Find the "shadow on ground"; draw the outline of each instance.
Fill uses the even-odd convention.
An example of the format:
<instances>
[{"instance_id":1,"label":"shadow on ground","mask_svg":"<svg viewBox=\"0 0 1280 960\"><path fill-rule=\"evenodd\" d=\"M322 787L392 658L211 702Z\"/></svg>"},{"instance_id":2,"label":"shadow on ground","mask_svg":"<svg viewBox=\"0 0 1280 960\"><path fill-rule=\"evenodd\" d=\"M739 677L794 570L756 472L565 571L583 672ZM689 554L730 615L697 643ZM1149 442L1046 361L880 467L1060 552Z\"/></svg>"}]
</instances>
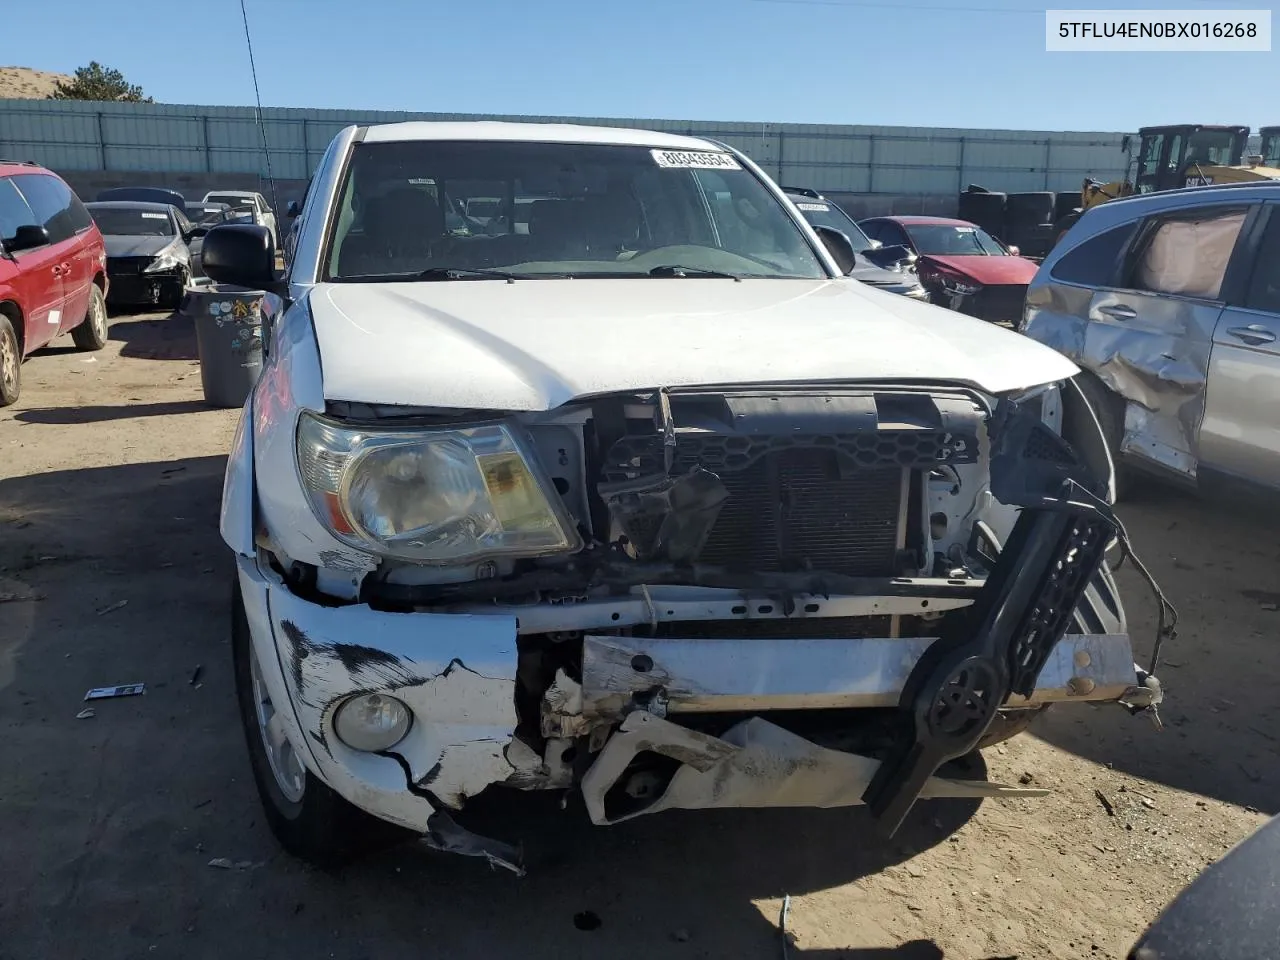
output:
<instances>
[{"instance_id":1,"label":"shadow on ground","mask_svg":"<svg viewBox=\"0 0 1280 960\"><path fill-rule=\"evenodd\" d=\"M576 799L562 812L557 795L490 791L471 809L468 824L526 844L531 872L524 879L412 845L380 853L336 874L311 870L281 852L269 834L253 788L235 705L227 632L231 558L216 534L223 457L47 473L0 482L0 580L28 588L35 599L0 604L0 724L6 739L0 794L6 841L0 848L0 956L174 957L223 959L229 950L251 957L446 958L778 958L782 953L776 913L764 914L752 901L824 890L872 874L945 840L977 810L973 802L922 802L895 838L880 838L863 810L664 813L611 828L592 828ZM909 959L941 956L931 943L919 942L889 949L806 952L800 943L790 956ZM95 702L93 718L75 719L91 686L146 682L145 696ZM793 906L792 929L805 925L801 908ZM216 857L244 868L211 868ZM588 914L600 922L575 925L575 916Z\"/></svg>"},{"instance_id":2,"label":"shadow on ground","mask_svg":"<svg viewBox=\"0 0 1280 960\"><path fill-rule=\"evenodd\" d=\"M154 416L162 416L209 410L213 408L202 400L176 401L119 405L39 408L22 411L15 415L14 419L29 423L56 424L82 424Z\"/></svg>"},{"instance_id":3,"label":"shadow on ground","mask_svg":"<svg viewBox=\"0 0 1280 960\"><path fill-rule=\"evenodd\" d=\"M158 315L151 313L137 318L129 317L113 318L109 331L109 339L122 343L121 356L134 358L160 360L194 360L198 358L196 338L192 319L180 313L169 315Z\"/></svg>"},{"instance_id":4,"label":"shadow on ground","mask_svg":"<svg viewBox=\"0 0 1280 960\"><path fill-rule=\"evenodd\" d=\"M1165 730L1159 731L1144 718L1129 719L1115 707L1051 709L1031 730L1054 745L1115 769L1270 814L1280 812L1280 702L1273 685L1280 672L1280 515L1274 500L1240 493L1203 499L1153 482L1143 482L1120 511L1138 553L1180 613L1177 639L1165 645L1158 673L1167 699L1160 711ZM1148 663L1155 631L1155 605L1144 582L1128 564L1117 574L1140 662Z\"/></svg>"}]
</instances>

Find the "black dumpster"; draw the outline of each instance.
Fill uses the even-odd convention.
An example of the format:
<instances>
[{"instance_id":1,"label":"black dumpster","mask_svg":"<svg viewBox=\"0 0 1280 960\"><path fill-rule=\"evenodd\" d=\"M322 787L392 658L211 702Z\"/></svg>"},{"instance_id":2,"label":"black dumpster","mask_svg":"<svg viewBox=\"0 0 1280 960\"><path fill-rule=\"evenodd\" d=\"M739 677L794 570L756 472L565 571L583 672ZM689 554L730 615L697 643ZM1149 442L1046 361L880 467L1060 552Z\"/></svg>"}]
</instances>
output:
<instances>
[{"instance_id":1,"label":"black dumpster","mask_svg":"<svg viewBox=\"0 0 1280 960\"><path fill-rule=\"evenodd\" d=\"M263 361L264 310L270 312L272 296L263 291L218 284L206 284L188 288L181 311L192 318L195 326L204 398L212 406L228 408L242 406L261 373Z\"/></svg>"}]
</instances>

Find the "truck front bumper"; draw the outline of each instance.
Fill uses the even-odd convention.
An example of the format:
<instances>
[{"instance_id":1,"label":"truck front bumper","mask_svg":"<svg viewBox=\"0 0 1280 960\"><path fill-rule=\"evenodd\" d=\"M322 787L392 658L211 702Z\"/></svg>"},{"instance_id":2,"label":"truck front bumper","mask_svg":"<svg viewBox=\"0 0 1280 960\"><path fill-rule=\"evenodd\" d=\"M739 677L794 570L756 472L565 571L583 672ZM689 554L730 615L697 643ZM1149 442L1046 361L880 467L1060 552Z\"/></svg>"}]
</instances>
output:
<instances>
[{"instance_id":1,"label":"truck front bumper","mask_svg":"<svg viewBox=\"0 0 1280 960\"><path fill-rule=\"evenodd\" d=\"M300 598L270 571L241 556L238 575L251 637L272 702L291 705L284 713L286 732L310 772L360 809L423 834L437 811L456 808L491 785L564 787L564 780L546 776L545 760L517 737L517 618L513 616L382 612L361 604L329 607ZM543 720L575 737L595 728L600 749L581 784L594 822L615 822L603 802L637 752L648 749L680 760L683 766L660 801L640 812L676 807L856 805L878 761L819 747L763 719L777 711L897 706L906 680L932 639L846 638L660 639L587 635L583 641L582 678ZM1067 634L1052 653L1031 696L1010 698L1008 707L1034 707L1055 702L1120 700L1138 676L1127 635ZM407 704L414 718L406 738L378 755L349 748L334 733L334 712L348 697L375 692L392 695ZM680 726L680 716L711 712L755 714L717 738ZM972 796L1010 792L994 785L957 784L936 776L921 796Z\"/></svg>"}]
</instances>

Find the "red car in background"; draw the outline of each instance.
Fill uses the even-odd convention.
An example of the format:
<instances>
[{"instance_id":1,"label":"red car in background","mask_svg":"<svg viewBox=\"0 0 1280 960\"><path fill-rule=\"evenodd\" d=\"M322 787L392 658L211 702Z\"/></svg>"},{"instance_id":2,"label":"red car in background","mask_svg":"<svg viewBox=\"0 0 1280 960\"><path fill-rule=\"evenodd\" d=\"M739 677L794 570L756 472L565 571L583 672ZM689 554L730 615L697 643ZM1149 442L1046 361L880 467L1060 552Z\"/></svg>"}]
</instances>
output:
<instances>
[{"instance_id":1,"label":"red car in background","mask_svg":"<svg viewBox=\"0 0 1280 960\"><path fill-rule=\"evenodd\" d=\"M1021 317L1027 288L1038 269L1038 262L1020 256L1016 247L1008 247L973 223L956 219L922 216L892 216L864 219L858 224L868 236L886 246L903 245L917 254L917 272L933 303L982 319L1012 326Z\"/></svg>"},{"instance_id":2,"label":"red car in background","mask_svg":"<svg viewBox=\"0 0 1280 960\"><path fill-rule=\"evenodd\" d=\"M32 163L0 160L0 407L14 403L20 394L22 360L60 334L69 332L80 350L99 350L107 343L106 288L106 256L103 238L87 210L67 184L50 171Z\"/></svg>"}]
</instances>

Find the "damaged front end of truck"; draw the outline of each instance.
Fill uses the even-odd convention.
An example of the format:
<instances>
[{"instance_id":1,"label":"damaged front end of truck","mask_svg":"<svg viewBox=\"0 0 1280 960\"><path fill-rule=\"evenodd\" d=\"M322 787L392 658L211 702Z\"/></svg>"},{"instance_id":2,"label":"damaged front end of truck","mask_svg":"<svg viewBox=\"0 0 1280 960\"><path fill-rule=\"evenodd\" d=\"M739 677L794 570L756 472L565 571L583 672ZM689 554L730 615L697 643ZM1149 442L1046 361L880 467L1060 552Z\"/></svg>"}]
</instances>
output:
<instances>
[{"instance_id":1,"label":"damaged front end of truck","mask_svg":"<svg viewBox=\"0 0 1280 960\"><path fill-rule=\"evenodd\" d=\"M1161 690L1151 672L1138 668L1104 552L1128 540L1109 506L1112 467L1092 413L1071 380L999 398L950 384L761 385L742 388L657 389L592 397L537 413L454 412L336 403L297 418L297 460L313 516L333 532L342 549L289 554L281 524L260 511L252 559L241 556L241 584L256 651L268 644L280 667L276 696L294 708L280 723L305 768L355 806L424 834L433 845L519 867L512 848L469 834L451 815L486 788L581 789L591 821L604 825L671 808L866 805L892 832L918 798L1041 793L939 776L945 763L1013 734L1050 703L1111 701L1154 712ZM392 699L406 719L395 743L362 744L343 712ZM353 548L376 537L391 545L379 556ZM435 514L421 503L427 486L441 503ZM377 493L367 472L381 459Z\"/></svg>"}]
</instances>

